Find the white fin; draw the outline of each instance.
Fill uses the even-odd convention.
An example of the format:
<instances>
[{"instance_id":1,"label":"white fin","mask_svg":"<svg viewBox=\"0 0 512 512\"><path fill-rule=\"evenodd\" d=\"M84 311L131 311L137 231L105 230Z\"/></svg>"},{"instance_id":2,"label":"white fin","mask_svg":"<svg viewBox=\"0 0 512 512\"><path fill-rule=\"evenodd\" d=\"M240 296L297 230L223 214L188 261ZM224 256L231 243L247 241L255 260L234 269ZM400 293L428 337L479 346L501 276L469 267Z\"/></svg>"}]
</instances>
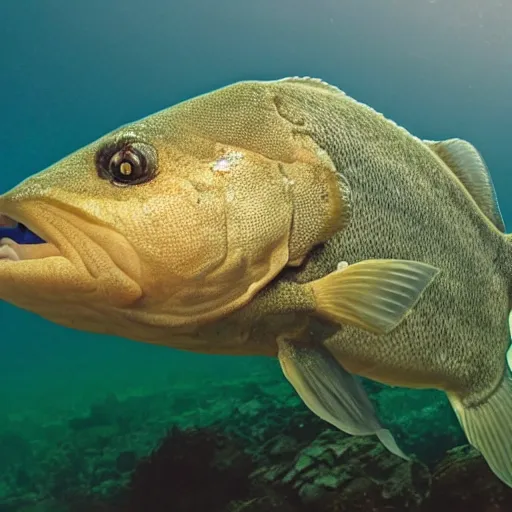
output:
<instances>
[{"instance_id":1,"label":"white fin","mask_svg":"<svg viewBox=\"0 0 512 512\"><path fill-rule=\"evenodd\" d=\"M312 289L316 302L316 313L336 323L352 325L377 334L388 333L398 325L409 313L439 271L433 266L415 261L383 260L368 260L344 267L324 277L305 285Z\"/></svg>"},{"instance_id":2,"label":"white fin","mask_svg":"<svg viewBox=\"0 0 512 512\"><path fill-rule=\"evenodd\" d=\"M352 435L368 435L375 434L387 449L394 454L404 459L409 460L407 456L401 451L390 431L383 428L377 417L373 406L359 380L343 368L326 348L322 346L310 346L281 339L278 342L278 357L284 374L309 409L319 417L343 431Z\"/></svg>"},{"instance_id":3,"label":"white fin","mask_svg":"<svg viewBox=\"0 0 512 512\"><path fill-rule=\"evenodd\" d=\"M505 227L498 203L494 187L490 173L482 157L478 151L473 145L466 141L461 139L451 139L442 141L424 141L429 148L436 153L457 177L478 205L484 214L500 231L505 232Z\"/></svg>"},{"instance_id":4,"label":"white fin","mask_svg":"<svg viewBox=\"0 0 512 512\"><path fill-rule=\"evenodd\" d=\"M448 396L463 429L470 443L482 453L492 471L508 486L512 488L512 380L510 371L507 367L502 383L486 401L474 407L464 407L460 400L452 394Z\"/></svg>"}]
</instances>

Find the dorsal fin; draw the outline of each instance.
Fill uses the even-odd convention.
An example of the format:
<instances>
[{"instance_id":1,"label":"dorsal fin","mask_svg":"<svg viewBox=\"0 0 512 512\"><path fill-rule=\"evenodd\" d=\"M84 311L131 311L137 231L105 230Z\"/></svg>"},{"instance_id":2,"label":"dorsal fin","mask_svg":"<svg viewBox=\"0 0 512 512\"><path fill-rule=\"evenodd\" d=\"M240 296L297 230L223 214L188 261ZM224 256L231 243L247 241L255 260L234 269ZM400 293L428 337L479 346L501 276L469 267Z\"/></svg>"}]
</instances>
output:
<instances>
[{"instance_id":1,"label":"dorsal fin","mask_svg":"<svg viewBox=\"0 0 512 512\"><path fill-rule=\"evenodd\" d=\"M436 153L459 179L483 212L500 231L505 232L505 227L498 203L491 176L487 167L482 157L475 147L467 141L460 139L451 139L442 141L423 141L427 146Z\"/></svg>"},{"instance_id":2,"label":"dorsal fin","mask_svg":"<svg viewBox=\"0 0 512 512\"><path fill-rule=\"evenodd\" d=\"M278 80L278 82L284 82L293 83L293 82L308 86L313 87L327 91L337 94L345 95L346 94L337 87L326 82L318 78L306 77L308 76L302 77L294 76L296 77L288 77Z\"/></svg>"}]
</instances>

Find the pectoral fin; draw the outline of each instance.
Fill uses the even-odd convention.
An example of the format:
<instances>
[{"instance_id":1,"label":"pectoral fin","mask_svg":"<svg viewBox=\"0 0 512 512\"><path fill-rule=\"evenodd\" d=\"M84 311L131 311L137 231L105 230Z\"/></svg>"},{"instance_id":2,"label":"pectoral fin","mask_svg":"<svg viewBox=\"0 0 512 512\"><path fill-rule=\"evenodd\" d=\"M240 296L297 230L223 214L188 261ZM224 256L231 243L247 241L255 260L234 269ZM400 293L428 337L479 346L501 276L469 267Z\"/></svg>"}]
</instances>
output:
<instances>
[{"instance_id":1,"label":"pectoral fin","mask_svg":"<svg viewBox=\"0 0 512 512\"><path fill-rule=\"evenodd\" d=\"M344 266L322 278L307 284L312 289L316 302L316 313L332 321L342 324L349 324L377 334L388 333L398 325L412 309L439 271L438 269L430 265L416 261L384 260L367 260L348 266Z\"/></svg>"},{"instance_id":2,"label":"pectoral fin","mask_svg":"<svg viewBox=\"0 0 512 512\"><path fill-rule=\"evenodd\" d=\"M297 344L281 339L278 343L278 357L284 374L309 409L319 417L343 431L353 435L368 435L375 434L389 451L407 460L408 459L399 448L389 430L383 428L366 393L359 380L342 368L326 348L321 346L317 347Z\"/></svg>"}]
</instances>

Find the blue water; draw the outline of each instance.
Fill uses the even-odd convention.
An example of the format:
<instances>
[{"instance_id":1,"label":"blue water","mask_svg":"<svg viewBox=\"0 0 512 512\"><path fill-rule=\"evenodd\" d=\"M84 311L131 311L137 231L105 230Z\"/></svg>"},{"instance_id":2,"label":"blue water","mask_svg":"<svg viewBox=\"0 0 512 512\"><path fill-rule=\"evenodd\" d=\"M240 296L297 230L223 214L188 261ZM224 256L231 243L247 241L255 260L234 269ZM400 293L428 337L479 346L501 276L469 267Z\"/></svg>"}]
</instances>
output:
<instances>
[{"instance_id":1,"label":"blue water","mask_svg":"<svg viewBox=\"0 0 512 512\"><path fill-rule=\"evenodd\" d=\"M273 79L293 75L308 75L323 78L360 100L366 102L422 138L439 139L459 136L472 142L482 152L492 172L505 221L512 227L510 138L512 126L512 2L493 0L234 0L92 0L77 2L54 0L3 0L0 12L0 188L1 192L114 128L201 93L242 79ZM14 412L29 407L68 407L111 389L150 384L168 379L190 379L205 375L241 375L256 362L252 359L198 356L169 349L68 330L3 303L0 307L0 411Z\"/></svg>"}]
</instances>

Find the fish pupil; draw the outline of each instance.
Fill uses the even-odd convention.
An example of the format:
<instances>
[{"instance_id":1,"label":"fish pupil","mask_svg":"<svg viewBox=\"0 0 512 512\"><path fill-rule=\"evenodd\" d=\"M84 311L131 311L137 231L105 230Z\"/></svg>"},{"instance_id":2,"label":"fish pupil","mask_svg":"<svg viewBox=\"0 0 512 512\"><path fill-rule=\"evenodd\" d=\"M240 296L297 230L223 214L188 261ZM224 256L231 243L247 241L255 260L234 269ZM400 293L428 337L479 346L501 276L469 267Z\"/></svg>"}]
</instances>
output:
<instances>
[{"instance_id":1,"label":"fish pupil","mask_svg":"<svg viewBox=\"0 0 512 512\"><path fill-rule=\"evenodd\" d=\"M124 161L120 166L120 173L126 176L130 175L133 172L131 163L126 161Z\"/></svg>"},{"instance_id":2,"label":"fish pupil","mask_svg":"<svg viewBox=\"0 0 512 512\"><path fill-rule=\"evenodd\" d=\"M139 181L145 177L147 173L147 168L146 161L143 155L134 148L129 147L115 153L110 161L109 169L113 179L116 181L124 183L131 183Z\"/></svg>"}]
</instances>

